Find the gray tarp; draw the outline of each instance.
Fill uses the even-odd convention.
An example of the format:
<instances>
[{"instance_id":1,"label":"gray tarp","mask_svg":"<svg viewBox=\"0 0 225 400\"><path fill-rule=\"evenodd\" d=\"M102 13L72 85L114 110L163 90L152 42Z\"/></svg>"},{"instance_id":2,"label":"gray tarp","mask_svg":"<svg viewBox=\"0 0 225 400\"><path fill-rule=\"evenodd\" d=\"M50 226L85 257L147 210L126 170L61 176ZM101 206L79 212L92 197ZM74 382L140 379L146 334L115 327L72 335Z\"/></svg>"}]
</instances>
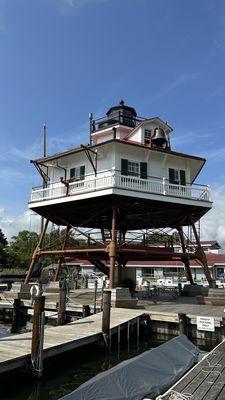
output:
<instances>
[{"instance_id":1,"label":"gray tarp","mask_svg":"<svg viewBox=\"0 0 225 400\"><path fill-rule=\"evenodd\" d=\"M156 348L145 352L131 359L127 360L87 381L74 391L60 399L67 400L139 400L146 396L150 397L154 397L162 393L175 383L187 371L196 363L199 351L197 347L192 344L185 335L181 335Z\"/></svg>"}]
</instances>

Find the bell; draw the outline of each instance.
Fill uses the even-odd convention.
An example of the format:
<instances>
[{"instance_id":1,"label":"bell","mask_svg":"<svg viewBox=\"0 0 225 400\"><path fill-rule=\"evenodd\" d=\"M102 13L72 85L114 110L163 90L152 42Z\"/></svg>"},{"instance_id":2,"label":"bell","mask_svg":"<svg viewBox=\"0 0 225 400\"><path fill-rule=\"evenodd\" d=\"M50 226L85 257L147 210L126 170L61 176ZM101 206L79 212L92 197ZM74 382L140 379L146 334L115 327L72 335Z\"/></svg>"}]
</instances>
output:
<instances>
[{"instance_id":1,"label":"bell","mask_svg":"<svg viewBox=\"0 0 225 400\"><path fill-rule=\"evenodd\" d=\"M163 129L158 127L159 128L155 128L153 137L152 138L152 142L155 146L160 147L164 147L165 144L167 144L167 140L166 135Z\"/></svg>"}]
</instances>

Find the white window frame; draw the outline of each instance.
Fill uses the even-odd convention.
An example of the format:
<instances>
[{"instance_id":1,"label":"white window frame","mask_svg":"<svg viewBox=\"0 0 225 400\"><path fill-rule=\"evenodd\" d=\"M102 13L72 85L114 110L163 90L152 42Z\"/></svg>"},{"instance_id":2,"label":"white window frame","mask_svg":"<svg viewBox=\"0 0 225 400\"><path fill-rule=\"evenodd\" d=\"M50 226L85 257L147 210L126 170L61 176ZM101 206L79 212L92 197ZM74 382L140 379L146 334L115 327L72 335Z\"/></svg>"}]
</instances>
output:
<instances>
[{"instance_id":1,"label":"white window frame","mask_svg":"<svg viewBox=\"0 0 225 400\"><path fill-rule=\"evenodd\" d=\"M86 166L83 164L69 168L69 176L71 175L70 171L73 169L75 169L75 175L73 178L69 178L72 180L70 181L76 182L81 180L80 176L81 178L80 171L81 167Z\"/></svg>"},{"instance_id":2,"label":"white window frame","mask_svg":"<svg viewBox=\"0 0 225 400\"><path fill-rule=\"evenodd\" d=\"M152 130L150 129L144 129L144 144L149 144L149 143L151 139L152 134Z\"/></svg>"},{"instance_id":3,"label":"white window frame","mask_svg":"<svg viewBox=\"0 0 225 400\"><path fill-rule=\"evenodd\" d=\"M134 176L139 177L140 175L140 163L136 161L130 160L128 160L128 166L127 168L128 176ZM135 164L134 169L133 167L133 171L129 169L129 166L131 166L131 164ZM136 168L136 173L135 171Z\"/></svg>"}]
</instances>

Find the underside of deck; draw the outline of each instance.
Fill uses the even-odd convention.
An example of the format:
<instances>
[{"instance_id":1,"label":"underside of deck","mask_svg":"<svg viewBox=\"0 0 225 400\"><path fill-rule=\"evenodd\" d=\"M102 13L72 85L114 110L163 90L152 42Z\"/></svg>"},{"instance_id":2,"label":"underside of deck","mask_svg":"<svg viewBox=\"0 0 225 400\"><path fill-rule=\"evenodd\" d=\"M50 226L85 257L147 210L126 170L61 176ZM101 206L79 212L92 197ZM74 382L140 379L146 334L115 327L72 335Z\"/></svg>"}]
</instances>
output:
<instances>
[{"instance_id":1,"label":"underside of deck","mask_svg":"<svg viewBox=\"0 0 225 400\"><path fill-rule=\"evenodd\" d=\"M111 229L111 222L112 206L118 207L118 227L124 231L128 230L145 229L170 227L175 228L178 226L187 226L190 222L190 215L194 223L197 221L211 208L211 202L208 206L191 205L161 201L150 200L134 197L115 195L108 195L100 197L71 201L57 204L34 206L30 205L31 209L56 224L61 225L68 225L88 227L100 229Z\"/></svg>"}]
</instances>

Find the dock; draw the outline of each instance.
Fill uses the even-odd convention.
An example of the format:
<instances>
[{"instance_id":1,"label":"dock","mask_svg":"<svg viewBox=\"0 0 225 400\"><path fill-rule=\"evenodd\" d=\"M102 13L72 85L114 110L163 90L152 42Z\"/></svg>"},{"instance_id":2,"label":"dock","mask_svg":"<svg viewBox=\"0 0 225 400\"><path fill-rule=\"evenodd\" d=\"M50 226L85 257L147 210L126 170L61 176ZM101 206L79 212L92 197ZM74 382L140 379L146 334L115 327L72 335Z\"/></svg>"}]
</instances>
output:
<instances>
[{"instance_id":1,"label":"dock","mask_svg":"<svg viewBox=\"0 0 225 400\"><path fill-rule=\"evenodd\" d=\"M49 327L45 329L43 359L46 359L83 346L102 340L102 313L98 313L73 322L66 325L54 327ZM23 366L31 363L31 340L32 332L5 337L0 339L0 374ZM143 310L137 310L117 308L111 308L111 319L110 328L111 334L117 332L119 327L122 329L135 324L139 325L139 321L145 314Z\"/></svg>"},{"instance_id":2,"label":"dock","mask_svg":"<svg viewBox=\"0 0 225 400\"><path fill-rule=\"evenodd\" d=\"M193 368L171 388L163 395L157 397L157 400L179 400L183 399L196 400L225 400L225 340L218 345L208 354Z\"/></svg>"}]
</instances>

